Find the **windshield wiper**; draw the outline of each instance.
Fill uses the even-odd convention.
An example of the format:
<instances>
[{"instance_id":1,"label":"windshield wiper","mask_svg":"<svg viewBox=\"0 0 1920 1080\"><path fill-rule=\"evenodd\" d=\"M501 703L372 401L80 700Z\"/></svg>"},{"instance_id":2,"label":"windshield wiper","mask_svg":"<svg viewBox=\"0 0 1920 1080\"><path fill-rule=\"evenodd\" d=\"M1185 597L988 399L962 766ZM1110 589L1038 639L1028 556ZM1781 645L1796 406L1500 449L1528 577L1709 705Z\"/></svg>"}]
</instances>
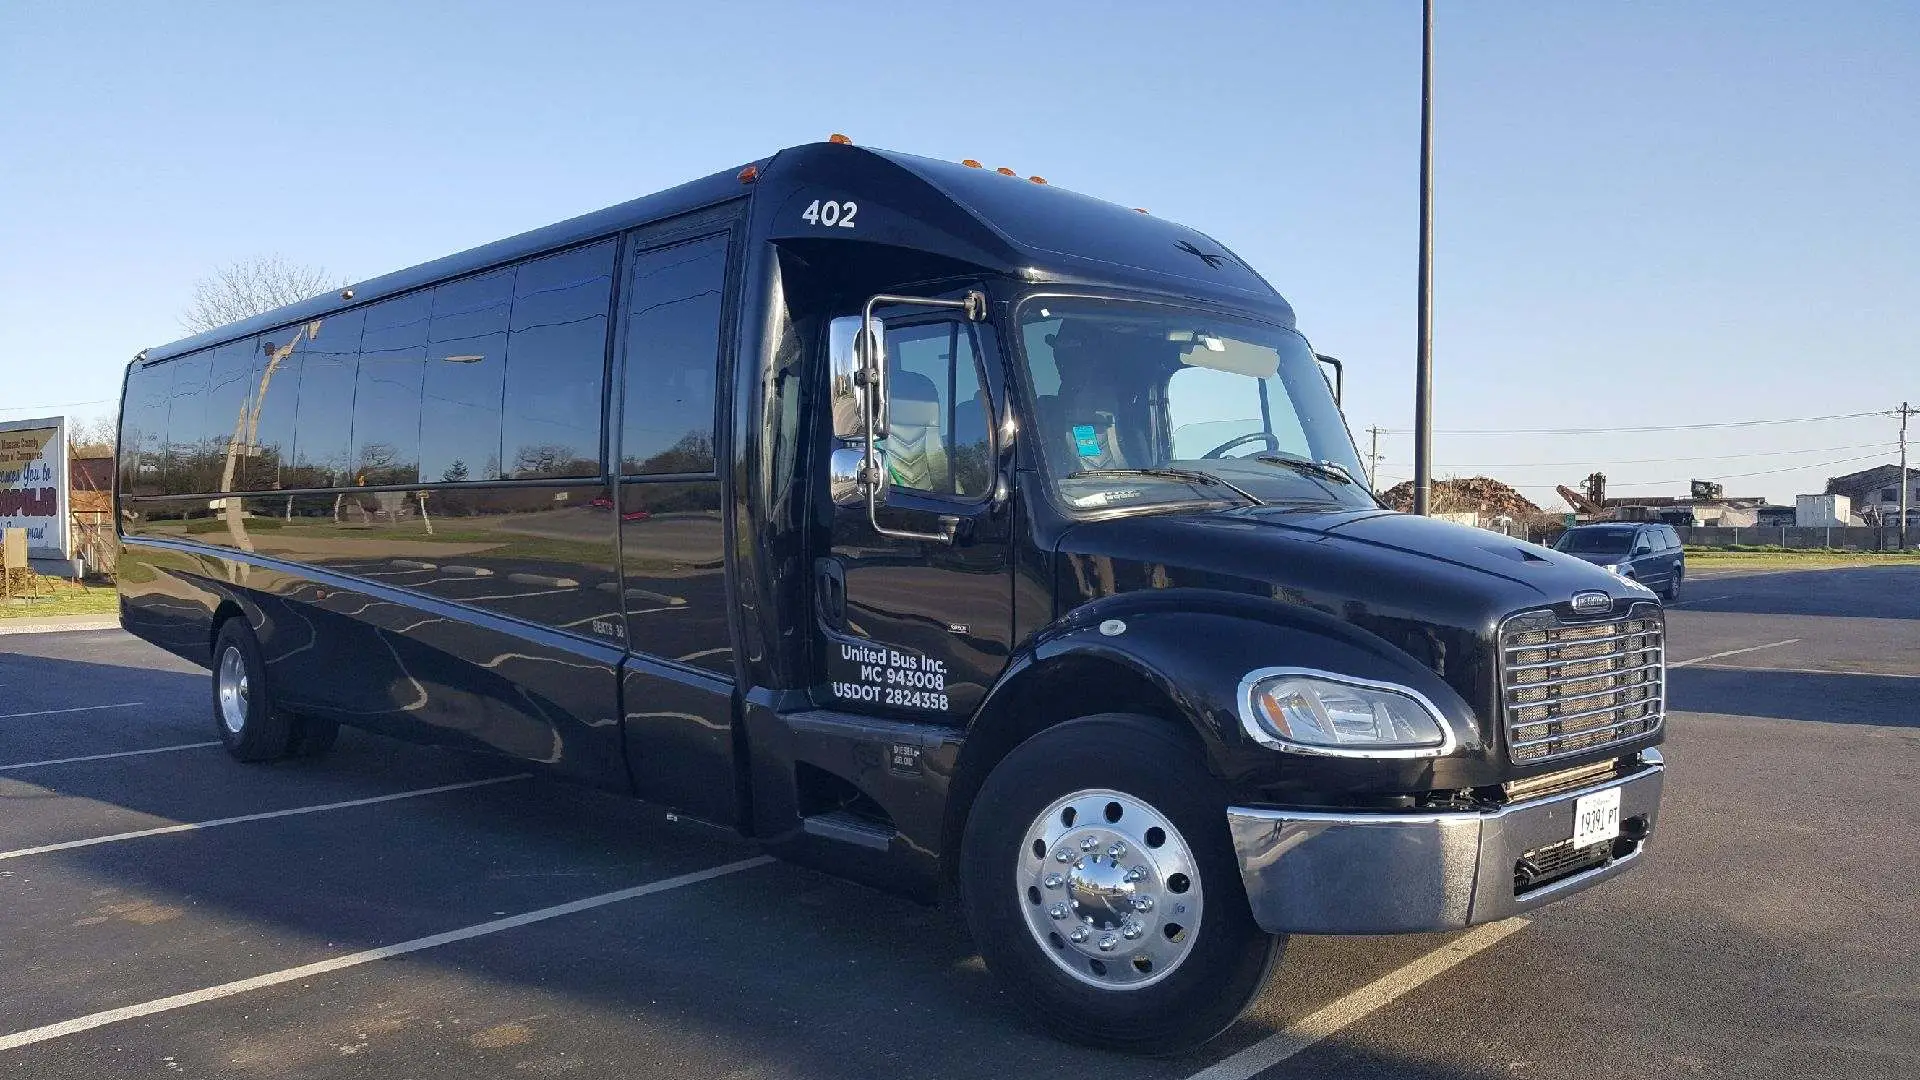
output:
<instances>
[{"instance_id":1,"label":"windshield wiper","mask_svg":"<svg viewBox=\"0 0 1920 1080\"><path fill-rule=\"evenodd\" d=\"M1332 479L1351 485L1359 483L1346 468L1334 460L1316 460L1281 454L1253 455L1252 460L1286 466L1301 472Z\"/></svg>"},{"instance_id":2,"label":"windshield wiper","mask_svg":"<svg viewBox=\"0 0 1920 1080\"><path fill-rule=\"evenodd\" d=\"M1224 487L1228 489L1255 506L1265 505L1263 500L1242 488L1216 475L1196 470L1162 467L1146 468L1116 468L1084 469L1068 474L1065 479L1121 479L1140 476L1156 477Z\"/></svg>"}]
</instances>

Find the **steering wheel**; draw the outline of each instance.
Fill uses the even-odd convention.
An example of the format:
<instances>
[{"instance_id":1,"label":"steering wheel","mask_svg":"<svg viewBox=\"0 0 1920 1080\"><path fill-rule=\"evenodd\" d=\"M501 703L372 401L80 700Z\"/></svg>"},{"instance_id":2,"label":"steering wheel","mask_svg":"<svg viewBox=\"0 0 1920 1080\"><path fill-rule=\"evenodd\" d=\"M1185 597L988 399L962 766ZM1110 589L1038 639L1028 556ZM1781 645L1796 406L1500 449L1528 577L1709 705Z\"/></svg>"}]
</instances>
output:
<instances>
[{"instance_id":1,"label":"steering wheel","mask_svg":"<svg viewBox=\"0 0 1920 1080\"><path fill-rule=\"evenodd\" d=\"M1278 452L1279 444L1275 435L1265 432L1250 432L1238 436L1223 443L1202 455L1202 459L1216 459L1222 457L1226 451L1253 441L1264 441L1269 452Z\"/></svg>"}]
</instances>

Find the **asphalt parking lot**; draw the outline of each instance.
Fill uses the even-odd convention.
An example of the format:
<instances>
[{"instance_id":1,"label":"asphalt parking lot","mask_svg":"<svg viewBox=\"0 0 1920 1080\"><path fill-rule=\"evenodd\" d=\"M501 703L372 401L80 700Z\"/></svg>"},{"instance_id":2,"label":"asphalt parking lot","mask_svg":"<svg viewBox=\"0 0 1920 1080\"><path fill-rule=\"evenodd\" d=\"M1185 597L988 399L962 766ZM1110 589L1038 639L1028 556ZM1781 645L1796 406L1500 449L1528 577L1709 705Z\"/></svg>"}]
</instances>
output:
<instances>
[{"instance_id":1,"label":"asphalt parking lot","mask_svg":"<svg viewBox=\"0 0 1920 1080\"><path fill-rule=\"evenodd\" d=\"M759 857L752 844L620 799L523 776L509 765L347 732L328 758L242 767L212 744L205 673L114 630L0 637L0 1073L30 1077L217 1076L448 1078L490 1075L1041 1078L1093 1070L1104 1078L1357 1077L1916 1077L1920 1064L1920 568L1873 568L1695 577L1670 617L1671 705L1667 802L1650 857L1638 871L1555 907L1461 935L1376 939L1297 938L1258 1007L1219 1042L1193 1057L1145 1061L1069 1047L1023 1025L1005 1006L953 916Z\"/></svg>"}]
</instances>

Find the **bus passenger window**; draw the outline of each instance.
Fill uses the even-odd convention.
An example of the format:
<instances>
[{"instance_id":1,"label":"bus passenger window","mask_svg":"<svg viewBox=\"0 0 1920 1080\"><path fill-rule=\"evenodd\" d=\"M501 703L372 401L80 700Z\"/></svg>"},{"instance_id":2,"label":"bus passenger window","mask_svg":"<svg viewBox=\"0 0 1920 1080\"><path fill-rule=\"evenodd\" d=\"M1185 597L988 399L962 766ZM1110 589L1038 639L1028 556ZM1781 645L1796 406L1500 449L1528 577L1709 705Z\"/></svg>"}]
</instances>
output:
<instances>
[{"instance_id":1,"label":"bus passenger window","mask_svg":"<svg viewBox=\"0 0 1920 1080\"><path fill-rule=\"evenodd\" d=\"M715 393L727 251L725 233L640 253L633 258L625 344L625 399L622 425L621 470L626 475L667 474L709 474L714 471Z\"/></svg>"},{"instance_id":2,"label":"bus passenger window","mask_svg":"<svg viewBox=\"0 0 1920 1080\"><path fill-rule=\"evenodd\" d=\"M523 263L517 269L506 358L503 470L511 478L590 476L600 473L602 398L614 243L609 241Z\"/></svg>"}]
</instances>

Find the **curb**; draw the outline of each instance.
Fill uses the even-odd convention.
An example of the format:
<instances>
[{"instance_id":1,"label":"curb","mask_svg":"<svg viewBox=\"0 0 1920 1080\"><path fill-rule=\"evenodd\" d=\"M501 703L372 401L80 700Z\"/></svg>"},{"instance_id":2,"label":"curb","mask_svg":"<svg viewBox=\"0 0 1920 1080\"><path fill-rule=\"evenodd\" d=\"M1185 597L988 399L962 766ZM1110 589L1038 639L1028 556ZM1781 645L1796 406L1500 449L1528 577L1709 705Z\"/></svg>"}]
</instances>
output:
<instances>
[{"instance_id":1,"label":"curb","mask_svg":"<svg viewBox=\"0 0 1920 1080\"><path fill-rule=\"evenodd\" d=\"M0 619L0 636L82 631L117 630L122 628L117 615L98 616L88 615L40 618L12 618Z\"/></svg>"}]
</instances>

